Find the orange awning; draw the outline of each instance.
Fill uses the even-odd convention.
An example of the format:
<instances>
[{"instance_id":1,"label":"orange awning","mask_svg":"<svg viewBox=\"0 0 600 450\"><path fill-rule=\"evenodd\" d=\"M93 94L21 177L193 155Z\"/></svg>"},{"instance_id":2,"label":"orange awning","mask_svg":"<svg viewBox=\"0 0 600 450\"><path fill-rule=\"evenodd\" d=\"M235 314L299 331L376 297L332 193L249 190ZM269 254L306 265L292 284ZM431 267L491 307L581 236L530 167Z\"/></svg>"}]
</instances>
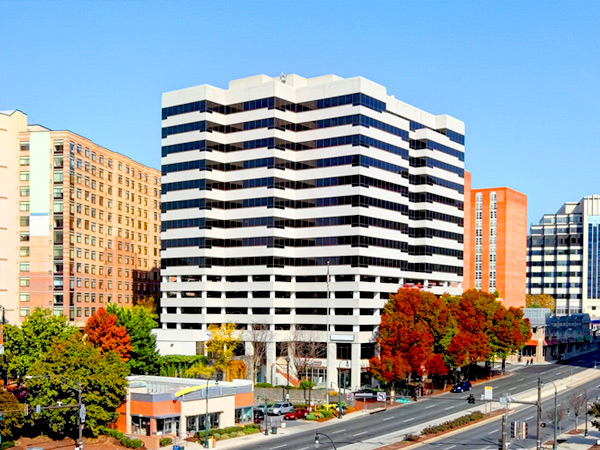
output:
<instances>
[{"instance_id":1,"label":"orange awning","mask_svg":"<svg viewBox=\"0 0 600 450\"><path fill-rule=\"evenodd\" d=\"M536 340L528 340L525 345L528 346L536 346L538 345L538 341Z\"/></svg>"}]
</instances>

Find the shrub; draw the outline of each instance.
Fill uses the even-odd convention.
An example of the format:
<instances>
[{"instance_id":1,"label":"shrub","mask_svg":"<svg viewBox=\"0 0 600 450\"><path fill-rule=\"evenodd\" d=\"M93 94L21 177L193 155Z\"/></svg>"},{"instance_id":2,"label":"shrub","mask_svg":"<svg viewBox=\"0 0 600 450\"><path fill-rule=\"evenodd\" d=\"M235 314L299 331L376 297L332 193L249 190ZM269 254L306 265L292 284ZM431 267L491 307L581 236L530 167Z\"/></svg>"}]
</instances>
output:
<instances>
[{"instance_id":1,"label":"shrub","mask_svg":"<svg viewBox=\"0 0 600 450\"><path fill-rule=\"evenodd\" d=\"M15 446L15 443L12 441L4 441L6 442L2 442L0 446L0 450L5 450L11 448Z\"/></svg>"},{"instance_id":2,"label":"shrub","mask_svg":"<svg viewBox=\"0 0 600 450\"><path fill-rule=\"evenodd\" d=\"M245 432L243 431L238 431L236 434L237 437L240 437L245 436Z\"/></svg>"},{"instance_id":3,"label":"shrub","mask_svg":"<svg viewBox=\"0 0 600 450\"><path fill-rule=\"evenodd\" d=\"M222 440L226 440L230 438L231 437L227 434L223 434L222 436L221 434L219 438L215 438L221 441Z\"/></svg>"},{"instance_id":4,"label":"shrub","mask_svg":"<svg viewBox=\"0 0 600 450\"><path fill-rule=\"evenodd\" d=\"M271 388L274 386L270 383L256 383L255 386L255 388Z\"/></svg>"},{"instance_id":5,"label":"shrub","mask_svg":"<svg viewBox=\"0 0 600 450\"><path fill-rule=\"evenodd\" d=\"M405 441L414 442L418 441L419 440L419 436L415 435L416 434L408 433L404 438Z\"/></svg>"},{"instance_id":6,"label":"shrub","mask_svg":"<svg viewBox=\"0 0 600 450\"><path fill-rule=\"evenodd\" d=\"M306 420L315 420L319 417L317 417L317 413L310 413L306 416Z\"/></svg>"},{"instance_id":7,"label":"shrub","mask_svg":"<svg viewBox=\"0 0 600 450\"><path fill-rule=\"evenodd\" d=\"M126 447L129 448L138 448L143 446L143 442L139 439L131 439L125 436L120 439L121 444Z\"/></svg>"},{"instance_id":8,"label":"shrub","mask_svg":"<svg viewBox=\"0 0 600 450\"><path fill-rule=\"evenodd\" d=\"M172 444L172 439L167 437L163 438L161 438L159 442L160 447L164 447Z\"/></svg>"},{"instance_id":9,"label":"shrub","mask_svg":"<svg viewBox=\"0 0 600 450\"><path fill-rule=\"evenodd\" d=\"M246 428L243 430L244 434L251 434L258 433L260 430L256 428Z\"/></svg>"},{"instance_id":10,"label":"shrub","mask_svg":"<svg viewBox=\"0 0 600 450\"><path fill-rule=\"evenodd\" d=\"M218 440L221 438L221 434L216 432L214 433L213 434L214 438Z\"/></svg>"},{"instance_id":11,"label":"shrub","mask_svg":"<svg viewBox=\"0 0 600 450\"><path fill-rule=\"evenodd\" d=\"M433 434L445 431L462 426L471 422L479 420L485 417L484 414L479 411L472 412L474 413L463 416L451 421L447 421L440 424L427 427L421 431L421 435Z\"/></svg>"},{"instance_id":12,"label":"shrub","mask_svg":"<svg viewBox=\"0 0 600 450\"><path fill-rule=\"evenodd\" d=\"M329 418L333 417L333 411L331 410L326 410L322 409L324 410L318 410L317 413L321 414L321 416L325 418Z\"/></svg>"}]
</instances>

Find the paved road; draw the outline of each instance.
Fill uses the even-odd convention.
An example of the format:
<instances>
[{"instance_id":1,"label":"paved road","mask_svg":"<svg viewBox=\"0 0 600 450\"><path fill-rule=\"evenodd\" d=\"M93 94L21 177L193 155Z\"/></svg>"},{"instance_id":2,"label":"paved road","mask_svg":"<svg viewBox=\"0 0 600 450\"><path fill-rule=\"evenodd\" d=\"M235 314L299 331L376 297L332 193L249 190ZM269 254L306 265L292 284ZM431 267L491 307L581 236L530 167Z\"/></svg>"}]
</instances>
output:
<instances>
[{"instance_id":1,"label":"paved road","mask_svg":"<svg viewBox=\"0 0 600 450\"><path fill-rule=\"evenodd\" d=\"M350 418L327 422L325 426L316 427L312 424L305 424L306 431L284 436L264 443L264 450L306 450L314 448L314 432L318 430L333 437L339 450L346 445L359 443L368 440L372 444L379 437L432 421L443 422L447 416L474 407L465 401L470 392L479 400L484 390L484 384L477 384L468 394L456 394L448 393L391 409L354 420ZM595 360L600 360L600 350L565 361L565 364L553 365L526 366L516 371L512 375L486 383L494 388L494 397L499 397L506 393L515 395L536 387L538 377L553 381L570 377L594 365ZM458 438L454 439L454 443L446 443L446 447L435 446L429 449L461 448L482 449L488 445L497 444L498 435L493 435L490 427L488 439L482 448L481 442L470 448L458 443ZM257 449L256 445L236 447L243 450ZM333 448L323 440L320 448L327 449ZM469 442L470 436L460 437L460 442ZM530 426L529 433L535 434L534 427ZM591 388L590 392L595 396L597 392ZM475 436L480 435L481 431L474 431ZM524 413L527 419L532 413ZM382 439L381 445L388 443ZM499 425L491 426L498 430ZM546 429L545 434L552 433Z\"/></svg>"},{"instance_id":2,"label":"paved road","mask_svg":"<svg viewBox=\"0 0 600 450\"><path fill-rule=\"evenodd\" d=\"M501 417L497 420L475 427L468 428L464 431L431 443L422 445L420 449L431 450L449 450L453 449L460 450L490 450L498 448L498 443L501 437ZM519 421L528 423L527 439L510 439L513 449L528 449L535 448L537 408L533 406L528 406L510 414L508 421ZM596 379L572 389L563 392L558 395L558 403L567 408L569 404L569 396L586 393L589 400L595 400L600 393L600 381ZM546 427L542 429L542 443L553 439L553 422L547 417L546 412L554 409L554 398L552 397L542 402L542 421L546 423ZM558 435L563 430L568 430L575 427L575 416L571 413L567 418L566 414L560 425ZM578 420L579 427L583 429L584 417L583 413Z\"/></svg>"}]
</instances>

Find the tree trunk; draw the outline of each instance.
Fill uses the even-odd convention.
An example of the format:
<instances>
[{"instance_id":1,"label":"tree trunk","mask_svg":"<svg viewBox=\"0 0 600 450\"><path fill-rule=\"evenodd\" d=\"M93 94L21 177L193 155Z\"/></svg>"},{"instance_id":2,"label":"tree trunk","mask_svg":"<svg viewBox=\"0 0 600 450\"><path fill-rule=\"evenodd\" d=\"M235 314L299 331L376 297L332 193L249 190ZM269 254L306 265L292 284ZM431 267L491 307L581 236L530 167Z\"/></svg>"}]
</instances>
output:
<instances>
[{"instance_id":1,"label":"tree trunk","mask_svg":"<svg viewBox=\"0 0 600 450\"><path fill-rule=\"evenodd\" d=\"M506 362L506 358L503 358L502 361L502 373L505 373Z\"/></svg>"}]
</instances>

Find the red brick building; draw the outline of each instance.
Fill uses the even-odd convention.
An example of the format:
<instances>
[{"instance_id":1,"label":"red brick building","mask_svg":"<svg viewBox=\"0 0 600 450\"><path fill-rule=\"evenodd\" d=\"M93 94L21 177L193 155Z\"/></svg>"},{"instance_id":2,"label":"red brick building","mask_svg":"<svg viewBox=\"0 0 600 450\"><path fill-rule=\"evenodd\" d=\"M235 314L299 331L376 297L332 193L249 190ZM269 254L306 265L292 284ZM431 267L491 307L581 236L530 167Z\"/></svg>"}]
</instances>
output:
<instances>
[{"instance_id":1,"label":"red brick building","mask_svg":"<svg viewBox=\"0 0 600 450\"><path fill-rule=\"evenodd\" d=\"M504 306L524 307L526 295L526 252L527 230L527 199L526 195L507 187L472 189L470 185L471 178L469 173L465 173L464 275L463 286L465 290L476 288L493 294L496 290Z\"/></svg>"}]
</instances>

